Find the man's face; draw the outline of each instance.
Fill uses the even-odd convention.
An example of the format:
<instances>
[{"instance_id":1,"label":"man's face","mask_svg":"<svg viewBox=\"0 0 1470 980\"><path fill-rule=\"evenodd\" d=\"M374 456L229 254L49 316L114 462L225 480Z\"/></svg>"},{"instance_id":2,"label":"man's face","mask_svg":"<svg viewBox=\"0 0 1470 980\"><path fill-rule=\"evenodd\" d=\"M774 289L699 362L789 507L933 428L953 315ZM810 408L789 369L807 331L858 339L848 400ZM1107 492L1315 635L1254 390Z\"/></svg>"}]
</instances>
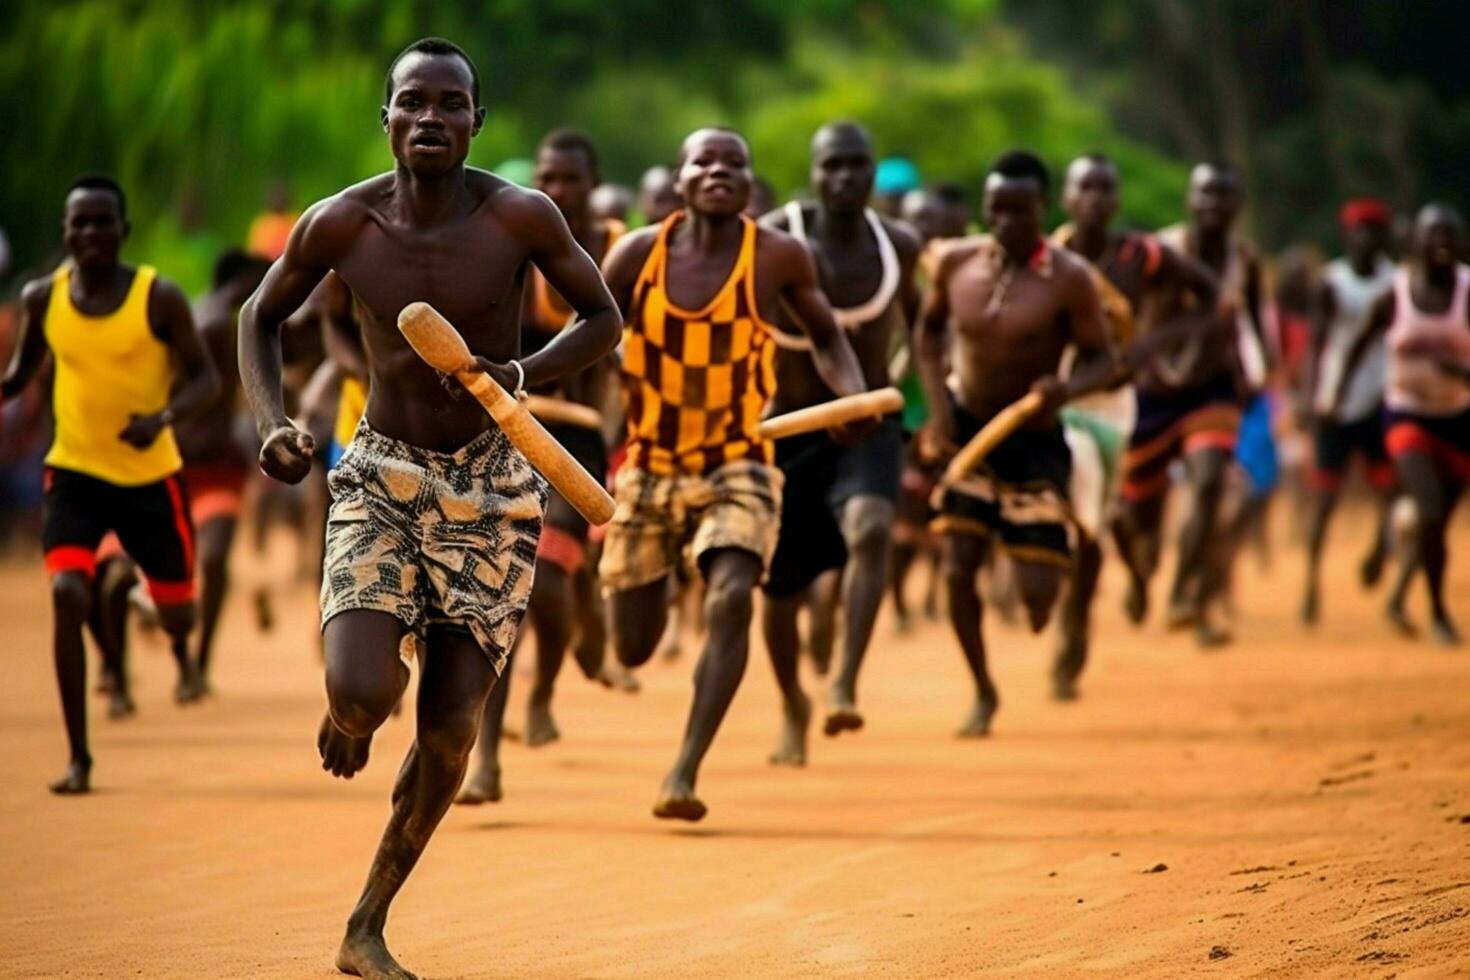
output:
<instances>
[{"instance_id":1,"label":"man's face","mask_svg":"<svg viewBox=\"0 0 1470 980\"><path fill-rule=\"evenodd\" d=\"M876 168L871 146L859 133L848 130L822 132L813 147L810 177L811 185L825 209L834 213L847 214L861 212L866 206L872 191Z\"/></svg>"},{"instance_id":2,"label":"man's face","mask_svg":"<svg viewBox=\"0 0 1470 980\"><path fill-rule=\"evenodd\" d=\"M578 219L587 213L590 197L596 184L596 179L586 155L581 150L548 148L539 152L534 173L535 187L549 196L567 220Z\"/></svg>"},{"instance_id":3,"label":"man's face","mask_svg":"<svg viewBox=\"0 0 1470 980\"><path fill-rule=\"evenodd\" d=\"M64 244L75 265L81 268L104 268L117 263L121 246L130 228L122 217L118 197L109 190L98 188L81 188L71 192L66 200L64 215Z\"/></svg>"},{"instance_id":4,"label":"man's face","mask_svg":"<svg viewBox=\"0 0 1470 980\"><path fill-rule=\"evenodd\" d=\"M914 190L904 196L901 214L903 219L914 227L925 242L944 236L945 224L945 207L943 202L934 195L922 190Z\"/></svg>"},{"instance_id":5,"label":"man's face","mask_svg":"<svg viewBox=\"0 0 1470 980\"><path fill-rule=\"evenodd\" d=\"M721 217L740 214L748 203L753 176L749 151L742 137L723 131L703 130L691 135L684 144L683 161L678 172L677 185L683 199L692 210L711 216Z\"/></svg>"},{"instance_id":6,"label":"man's face","mask_svg":"<svg viewBox=\"0 0 1470 980\"><path fill-rule=\"evenodd\" d=\"M1461 226L1453 216L1441 211L1429 210L1419 216L1415 226L1414 249L1417 259L1426 266L1442 268L1453 267L1457 260Z\"/></svg>"},{"instance_id":7,"label":"man's face","mask_svg":"<svg viewBox=\"0 0 1470 980\"><path fill-rule=\"evenodd\" d=\"M990 232L1015 262L1023 262L1030 256L1041 236L1043 213L1043 196L1039 184L1033 178L1010 178L993 173L986 182L983 209L984 220Z\"/></svg>"},{"instance_id":8,"label":"man's face","mask_svg":"<svg viewBox=\"0 0 1470 980\"><path fill-rule=\"evenodd\" d=\"M480 130L486 111L474 105L470 67L458 56L413 52L399 62L393 73L393 89L390 104L382 109L382 119L395 160L416 176L430 177L445 173L463 164L468 154L470 141Z\"/></svg>"},{"instance_id":9,"label":"man's face","mask_svg":"<svg viewBox=\"0 0 1470 980\"><path fill-rule=\"evenodd\" d=\"M1386 252L1388 236L1388 226L1369 221L1358 221L1344 231L1345 248L1351 261L1357 264L1365 264L1372 261L1380 254Z\"/></svg>"},{"instance_id":10,"label":"man's face","mask_svg":"<svg viewBox=\"0 0 1470 980\"><path fill-rule=\"evenodd\" d=\"M1064 210L1075 224L1092 228L1108 226L1117 210L1119 197L1119 182L1116 170L1109 164L1084 158L1076 161L1069 167L1063 199Z\"/></svg>"},{"instance_id":11,"label":"man's face","mask_svg":"<svg viewBox=\"0 0 1470 980\"><path fill-rule=\"evenodd\" d=\"M1241 204L1241 188L1238 178L1232 172L1203 165L1196 168L1191 178L1188 200L1188 205L1196 226L1204 231L1228 231L1237 218Z\"/></svg>"},{"instance_id":12,"label":"man's face","mask_svg":"<svg viewBox=\"0 0 1470 980\"><path fill-rule=\"evenodd\" d=\"M639 202L639 210L647 222L654 224L661 222L670 214L683 205L675 181L675 176L667 168L660 166L652 168L644 174L640 185Z\"/></svg>"}]
</instances>

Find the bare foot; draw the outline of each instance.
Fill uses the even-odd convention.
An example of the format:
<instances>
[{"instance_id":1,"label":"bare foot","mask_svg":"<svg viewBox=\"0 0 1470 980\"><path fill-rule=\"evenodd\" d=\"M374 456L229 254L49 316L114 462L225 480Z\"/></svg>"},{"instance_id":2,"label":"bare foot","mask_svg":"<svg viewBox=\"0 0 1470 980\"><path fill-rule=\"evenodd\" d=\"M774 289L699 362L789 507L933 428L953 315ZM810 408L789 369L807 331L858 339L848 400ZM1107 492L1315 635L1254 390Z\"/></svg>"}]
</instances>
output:
<instances>
[{"instance_id":1,"label":"bare foot","mask_svg":"<svg viewBox=\"0 0 1470 980\"><path fill-rule=\"evenodd\" d=\"M1401 636L1411 639L1418 638L1418 627L1409 619L1402 606L1391 602L1385 609L1384 616L1391 627Z\"/></svg>"},{"instance_id":2,"label":"bare foot","mask_svg":"<svg viewBox=\"0 0 1470 980\"><path fill-rule=\"evenodd\" d=\"M481 767L468 778L454 802L460 805L478 805L499 802L503 797L501 785L501 772L498 765L493 767Z\"/></svg>"},{"instance_id":3,"label":"bare foot","mask_svg":"<svg viewBox=\"0 0 1470 980\"><path fill-rule=\"evenodd\" d=\"M979 738L989 736L993 716L998 710L998 698L983 699L977 701L969 719L956 733L959 738Z\"/></svg>"},{"instance_id":4,"label":"bare foot","mask_svg":"<svg viewBox=\"0 0 1470 980\"><path fill-rule=\"evenodd\" d=\"M50 792L57 795L77 795L90 793L90 776L91 762L72 761L62 777L49 785Z\"/></svg>"},{"instance_id":5,"label":"bare foot","mask_svg":"<svg viewBox=\"0 0 1470 980\"><path fill-rule=\"evenodd\" d=\"M1450 648L1458 647L1462 641L1458 630L1452 621L1446 616L1442 614L1434 617L1431 626L1431 635L1434 641L1440 646Z\"/></svg>"},{"instance_id":6,"label":"bare foot","mask_svg":"<svg viewBox=\"0 0 1470 980\"><path fill-rule=\"evenodd\" d=\"M707 807L694 793L693 784L670 775L666 781L653 808L653 816L662 819L676 819L694 822L701 820L707 814Z\"/></svg>"},{"instance_id":7,"label":"bare foot","mask_svg":"<svg viewBox=\"0 0 1470 980\"><path fill-rule=\"evenodd\" d=\"M320 726L317 744L322 760L322 768L337 777L350 778L364 768L368 760L372 736L358 738L343 732L334 725L329 712L324 717Z\"/></svg>"},{"instance_id":8,"label":"bare foot","mask_svg":"<svg viewBox=\"0 0 1470 980\"><path fill-rule=\"evenodd\" d=\"M196 703L202 700L209 691L197 664L191 660L186 667L181 670L179 679L174 690L174 699L177 704L182 706Z\"/></svg>"},{"instance_id":9,"label":"bare foot","mask_svg":"<svg viewBox=\"0 0 1470 980\"><path fill-rule=\"evenodd\" d=\"M262 633L269 633L273 630L274 622L273 604L269 590L262 586L255 591L254 598L254 603L258 630Z\"/></svg>"},{"instance_id":10,"label":"bare foot","mask_svg":"<svg viewBox=\"0 0 1470 980\"><path fill-rule=\"evenodd\" d=\"M342 973L361 977L365 980L418 980L416 975L403 968L389 952L381 935L349 932L344 938L338 952L335 965Z\"/></svg>"},{"instance_id":11,"label":"bare foot","mask_svg":"<svg viewBox=\"0 0 1470 980\"><path fill-rule=\"evenodd\" d=\"M121 720L136 714L136 706L128 691L114 688L110 694L108 712L107 717L111 720Z\"/></svg>"},{"instance_id":12,"label":"bare foot","mask_svg":"<svg viewBox=\"0 0 1470 980\"><path fill-rule=\"evenodd\" d=\"M1208 650L1223 648L1233 642L1233 636L1229 631L1212 624L1205 618L1201 617L1196 627L1196 642L1201 649Z\"/></svg>"},{"instance_id":13,"label":"bare foot","mask_svg":"<svg viewBox=\"0 0 1470 980\"><path fill-rule=\"evenodd\" d=\"M524 742L529 747L535 747L551 743L559 739L560 735L550 711L549 699L545 701L534 698L528 700Z\"/></svg>"},{"instance_id":14,"label":"bare foot","mask_svg":"<svg viewBox=\"0 0 1470 980\"><path fill-rule=\"evenodd\" d=\"M1146 584L1133 577L1130 581L1124 604L1124 610L1127 617L1132 624L1137 625L1142 624L1148 614L1148 597Z\"/></svg>"},{"instance_id":15,"label":"bare foot","mask_svg":"<svg viewBox=\"0 0 1470 980\"><path fill-rule=\"evenodd\" d=\"M1381 578L1386 556L1384 551L1381 547L1377 547L1364 558L1359 569L1360 582L1365 589L1370 589L1375 586Z\"/></svg>"},{"instance_id":16,"label":"bare foot","mask_svg":"<svg viewBox=\"0 0 1470 980\"><path fill-rule=\"evenodd\" d=\"M848 693L834 689L829 693L827 713L824 722L823 731L826 736L832 737L844 731L858 731L864 727L864 719L855 704L855 699Z\"/></svg>"},{"instance_id":17,"label":"bare foot","mask_svg":"<svg viewBox=\"0 0 1470 980\"><path fill-rule=\"evenodd\" d=\"M1300 613L1300 619L1305 626L1315 626L1319 618L1319 596L1317 586L1309 585L1305 593Z\"/></svg>"},{"instance_id":18,"label":"bare foot","mask_svg":"<svg viewBox=\"0 0 1470 980\"><path fill-rule=\"evenodd\" d=\"M801 767L806 765L806 742L811 713L811 701L803 694L798 694L799 700L794 704L788 702L783 705L783 728L777 747L768 760L771 765Z\"/></svg>"},{"instance_id":19,"label":"bare foot","mask_svg":"<svg viewBox=\"0 0 1470 980\"><path fill-rule=\"evenodd\" d=\"M614 661L606 663L601 667L594 680L608 688L631 694L641 692L641 683L633 672L621 664Z\"/></svg>"},{"instance_id":20,"label":"bare foot","mask_svg":"<svg viewBox=\"0 0 1470 980\"><path fill-rule=\"evenodd\" d=\"M1186 600L1177 599L1171 602L1165 618L1165 628L1171 631L1182 630L1198 625L1201 618L1201 611L1197 603Z\"/></svg>"},{"instance_id":21,"label":"bare foot","mask_svg":"<svg viewBox=\"0 0 1470 980\"><path fill-rule=\"evenodd\" d=\"M1079 695L1075 677L1065 674L1054 674L1052 680L1052 700L1060 702L1069 702L1076 701Z\"/></svg>"}]
</instances>

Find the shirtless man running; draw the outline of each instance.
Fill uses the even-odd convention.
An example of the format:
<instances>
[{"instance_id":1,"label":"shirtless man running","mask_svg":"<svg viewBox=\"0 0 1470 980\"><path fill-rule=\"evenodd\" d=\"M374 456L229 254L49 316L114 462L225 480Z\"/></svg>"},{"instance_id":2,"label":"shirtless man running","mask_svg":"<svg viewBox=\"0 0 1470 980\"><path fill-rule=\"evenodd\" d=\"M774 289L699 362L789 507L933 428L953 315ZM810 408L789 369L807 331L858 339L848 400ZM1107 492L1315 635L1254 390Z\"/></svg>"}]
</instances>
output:
<instances>
[{"instance_id":1,"label":"shirtless man running","mask_svg":"<svg viewBox=\"0 0 1470 980\"><path fill-rule=\"evenodd\" d=\"M783 700L784 730L772 763L803 766L811 707L799 681L797 616L805 590L826 570L842 569L843 649L841 662L830 691L824 731L829 736L864 726L856 702L857 675L868 646L886 582L890 544L903 461L903 429L896 413L859 443L842 446L824 431L779 441L775 457L785 477L779 540L764 589L763 630ZM816 260L823 289L839 325L847 330L869 389L887 386L890 344L906 336L918 302L913 276L921 242L910 228L880 216L868 206L876 167L871 136L855 123L835 123L820 128L812 139L811 183L818 202L812 208L793 201L766 221L805 242ZM781 414L830 400L834 396L811 358L811 342L785 312L777 320L776 392L769 413Z\"/></svg>"},{"instance_id":2,"label":"shirtless man running","mask_svg":"<svg viewBox=\"0 0 1470 980\"><path fill-rule=\"evenodd\" d=\"M487 694L503 668L528 599L547 486L474 400L459 394L413 352L396 328L398 313L412 301L427 301L459 328L481 368L509 391L580 371L608 353L617 338L617 311L596 269L548 198L463 163L484 119L476 69L462 49L433 37L405 48L389 68L380 118L395 160L395 170L353 186L311 207L296 226L287 249L241 314L241 374L262 438L261 467L278 481L299 482L312 466L312 439L288 420L282 405L279 327L332 270L354 295L370 376L367 417L333 473L322 592L328 708L317 738L325 769L348 778L366 765L372 734L391 713L409 678L398 651L406 631L424 634L416 737L394 789L392 815L336 958L339 970L368 977L411 978L389 953L382 935L390 903L417 861L463 778ZM521 295L533 262L581 319L517 367Z\"/></svg>"},{"instance_id":3,"label":"shirtless man running","mask_svg":"<svg viewBox=\"0 0 1470 980\"><path fill-rule=\"evenodd\" d=\"M1033 632L1045 626L1071 565L1067 503L1071 459L1056 412L1061 403L1105 386L1116 377L1114 356L1089 268L1084 261L1048 243L1041 228L1050 176L1043 162L1028 151L1009 151L993 162L985 184L983 215L989 234L959 241L943 253L920 320L916 351L932 414L927 437L936 452L950 453L974 436L996 413L1035 389L1046 397L1042 411L997 447L978 471L942 490L935 528L942 536L950 619L977 687L976 702L960 736L986 736L1000 701L987 669L977 576L991 546L1006 548L1015 563L1017 584ZM1066 383L1056 377L1067 347L1076 349L1076 366ZM947 379L946 357L951 335L954 345Z\"/></svg>"},{"instance_id":4,"label":"shirtless man running","mask_svg":"<svg viewBox=\"0 0 1470 980\"><path fill-rule=\"evenodd\" d=\"M1062 202L1070 221L1054 233L1052 241L1089 261L1099 278L1095 281L1114 343L1118 345L1122 370L1119 381L1131 380L1132 370L1169 340L1176 340L1203 326L1199 316L1176 319L1169 323L1138 324L1138 314L1162 295L1186 294L1201 310L1214 308L1216 284L1208 269L1148 235L1111 229L1120 201L1120 175L1112 159L1100 154L1087 154L1072 161L1067 170ZM1122 457L1134 428L1136 409L1133 386L1124 384L1070 404L1062 413L1070 441L1080 437L1092 442L1102 468L1100 484L1087 500L1072 500L1079 522L1078 560L1058 624L1058 650L1052 673L1053 695L1059 700L1075 699L1077 681L1086 663L1090 634L1090 612L1102 563L1101 537L1111 522L1121 475ZM1145 328L1144 336L1136 338L1139 326Z\"/></svg>"},{"instance_id":5,"label":"shirtless man running","mask_svg":"<svg viewBox=\"0 0 1470 980\"><path fill-rule=\"evenodd\" d=\"M237 311L259 285L270 262L235 249L223 254L215 264L213 288L194 306L200 338L220 377L220 391L205 411L176 426L176 435L185 466L183 478L190 496L191 513L197 532L201 583L200 622L197 656L201 677L207 689L215 637L229 582L229 560L250 468L250 450L239 444L239 374L237 362Z\"/></svg>"},{"instance_id":6,"label":"shirtless man running","mask_svg":"<svg viewBox=\"0 0 1470 980\"><path fill-rule=\"evenodd\" d=\"M537 550L537 572L526 613L536 636L536 679L528 697L524 742L531 747L543 745L560 738L550 710L554 686L575 630L577 641L574 654L585 677L602 679L605 641L604 609L594 568L587 562L590 525L563 497L552 492ZM625 230L620 222L595 220L589 211L588 198L600 179L596 149L586 135L572 130L556 130L544 137L536 154L534 184L555 203L580 247L599 263ZM487 700L479 741L479 763L456 801L465 805L501 799L499 749L510 677ZM534 268L525 292L521 331L522 354L539 351L564 329L573 313ZM601 409L614 367L609 359L535 390L535 394ZM602 479L608 468L607 452L601 429L547 421L546 430L563 444L589 473Z\"/></svg>"},{"instance_id":7,"label":"shirtless man running","mask_svg":"<svg viewBox=\"0 0 1470 980\"><path fill-rule=\"evenodd\" d=\"M621 240L605 264L607 280L625 319L622 371L627 401L629 457L616 478L617 511L609 527L599 571L609 595L614 646L624 665L639 666L652 655L664 631L669 606L668 582L686 552L706 582L707 642L695 675L695 695L681 751L656 800L654 816L697 821L707 812L694 790L698 769L739 684L747 662L753 591L763 578L776 544L782 484L771 444L756 432L775 385L773 319L783 302L812 339L812 360L828 388L840 396L866 391L862 369L822 293L812 256L798 240L744 216L753 177L750 151L743 137L728 129L706 128L689 135L680 150L677 185L688 208ZM852 426L843 437L861 435L864 427Z\"/></svg>"},{"instance_id":8,"label":"shirtless man running","mask_svg":"<svg viewBox=\"0 0 1470 980\"><path fill-rule=\"evenodd\" d=\"M1237 319L1258 297L1258 271L1253 258L1229 233L1240 208L1240 177L1232 168L1202 163L1191 174L1189 196L1192 224L1168 229L1159 237L1182 254L1200 259L1219 279L1219 300L1200 328L1146 360L1136 372L1138 419L1124 460L1123 505L1117 528L1122 555L1131 575L1125 610L1135 623L1147 617L1149 582L1159 562L1161 526L1173 459L1182 458L1190 507L1178 539L1177 569L1170 593L1168 624L1173 628L1199 627L1202 642L1212 642L1216 635L1206 628L1203 613L1207 546L1216 533L1220 504L1241 421L1240 396L1245 386L1240 374ZM1206 310L1196 294L1175 288L1151 299L1142 312L1146 323L1164 322L1187 310Z\"/></svg>"},{"instance_id":9,"label":"shirtless man running","mask_svg":"<svg viewBox=\"0 0 1470 980\"><path fill-rule=\"evenodd\" d=\"M27 283L22 289L16 350L0 389L0 403L16 396L33 380L49 352L56 366L52 392L55 435L46 459L43 543L54 612L54 660L70 751L69 768L50 788L56 794L89 793L92 759L88 745L83 628L91 611L98 547L109 530L143 573L179 667L178 703L197 701L204 691L197 665L188 653L188 636L194 624L194 535L179 474L182 464L171 423L206 406L218 388L215 372L198 340L188 302L179 287L149 267L123 264L119 252L130 231L123 188L107 177L89 177L74 182L66 197L62 235L70 259L53 274Z\"/></svg>"}]
</instances>

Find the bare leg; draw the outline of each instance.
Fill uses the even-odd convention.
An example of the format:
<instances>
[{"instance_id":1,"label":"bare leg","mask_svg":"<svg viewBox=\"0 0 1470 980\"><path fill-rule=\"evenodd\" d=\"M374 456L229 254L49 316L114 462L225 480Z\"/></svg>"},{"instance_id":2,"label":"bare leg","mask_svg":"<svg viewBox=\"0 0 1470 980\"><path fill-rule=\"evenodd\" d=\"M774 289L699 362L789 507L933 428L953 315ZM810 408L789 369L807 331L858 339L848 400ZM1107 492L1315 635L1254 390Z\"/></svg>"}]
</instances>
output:
<instances>
[{"instance_id":1,"label":"bare leg","mask_svg":"<svg viewBox=\"0 0 1470 980\"><path fill-rule=\"evenodd\" d=\"M1392 492L1383 492L1378 495L1378 518L1375 530L1375 535L1369 550L1360 564L1360 580L1365 588L1370 588L1376 585L1381 576L1383 567L1387 557L1390 534L1390 518L1394 497Z\"/></svg>"},{"instance_id":2,"label":"bare leg","mask_svg":"<svg viewBox=\"0 0 1470 980\"><path fill-rule=\"evenodd\" d=\"M503 800L502 771L497 758L504 730L504 721L515 662L525 634L524 629L518 635L501 677L486 698L477 739L478 762L469 773L454 802L461 805L479 805Z\"/></svg>"},{"instance_id":3,"label":"bare leg","mask_svg":"<svg viewBox=\"0 0 1470 980\"><path fill-rule=\"evenodd\" d=\"M748 660L749 630L753 609L752 592L761 576L761 558L743 549L718 549L703 556L706 578L705 620L708 626L705 645L695 676L695 694L681 750L674 766L664 782L653 814L658 817L697 821L706 814L706 806L694 795L698 769L738 687Z\"/></svg>"},{"instance_id":4,"label":"bare leg","mask_svg":"<svg viewBox=\"0 0 1470 980\"><path fill-rule=\"evenodd\" d=\"M409 671L398 655L404 629L401 621L386 613L368 610L352 610L333 617L324 628L325 678L329 709L319 729L318 746L324 769L339 777L350 778L367 764L372 734L391 715L407 684Z\"/></svg>"},{"instance_id":5,"label":"bare leg","mask_svg":"<svg viewBox=\"0 0 1470 980\"><path fill-rule=\"evenodd\" d=\"M393 810L372 865L364 890L352 913L335 963L340 971L364 977L410 980L415 976L401 967L388 950L383 935L390 904L421 856L431 836L447 810L465 772L486 697L497 679L488 657L467 633L447 627L431 627L419 685L416 739L401 768L393 793Z\"/></svg>"},{"instance_id":6,"label":"bare leg","mask_svg":"<svg viewBox=\"0 0 1470 980\"><path fill-rule=\"evenodd\" d=\"M1461 493L1461 487L1440 471L1434 460L1424 453L1412 452L1398 457L1397 464L1400 479L1407 492L1413 497L1418 516L1420 562L1424 571L1430 599L1433 637L1440 645L1453 646L1460 644L1459 633L1449 615L1444 598L1444 576L1447 563L1447 528L1449 519Z\"/></svg>"},{"instance_id":7,"label":"bare leg","mask_svg":"<svg viewBox=\"0 0 1470 980\"><path fill-rule=\"evenodd\" d=\"M570 578L564 569L548 562L542 562L537 569L528 609L528 615L536 635L536 677L528 697L525 742L530 747L540 746L559 739L559 733L552 717L550 707L556 679L564 661L575 613L573 605Z\"/></svg>"},{"instance_id":8,"label":"bare leg","mask_svg":"<svg viewBox=\"0 0 1470 980\"><path fill-rule=\"evenodd\" d=\"M669 584L672 576L667 576L641 586L615 593L610 597L609 608L613 647L619 661L626 667L638 667L647 662L659 646L669 617L670 597Z\"/></svg>"},{"instance_id":9,"label":"bare leg","mask_svg":"<svg viewBox=\"0 0 1470 980\"><path fill-rule=\"evenodd\" d=\"M1210 448L1187 454L1185 462L1191 507L1188 517L1180 532L1178 546L1178 564L1171 592L1168 625L1172 628L1195 625L1199 619L1203 598L1199 576L1207 544L1215 530L1224 485L1225 471L1229 461L1227 454L1218 449Z\"/></svg>"},{"instance_id":10,"label":"bare leg","mask_svg":"<svg viewBox=\"0 0 1470 980\"><path fill-rule=\"evenodd\" d=\"M1133 624L1141 624L1146 617L1148 610L1148 586L1157 568L1161 547L1161 530L1166 494L1161 492L1147 499L1124 503L1113 527L1119 554L1129 575L1129 585L1125 600L1125 613Z\"/></svg>"},{"instance_id":11,"label":"bare leg","mask_svg":"<svg viewBox=\"0 0 1470 980\"><path fill-rule=\"evenodd\" d=\"M777 747L769 757L769 762L774 765L804 766L806 762L806 740L812 705L800 685L798 663L800 643L797 622L802 596L775 597L767 594L763 603L763 631L773 670L783 701L783 722L781 735Z\"/></svg>"},{"instance_id":12,"label":"bare leg","mask_svg":"<svg viewBox=\"0 0 1470 980\"><path fill-rule=\"evenodd\" d=\"M891 501L880 497L864 495L847 500L842 513L842 529L849 556L844 575L842 596L844 613L843 657L829 694L829 711L823 731L830 736L845 730L859 730L865 723L856 706L857 677L870 642L888 571L888 559L895 508Z\"/></svg>"},{"instance_id":13,"label":"bare leg","mask_svg":"<svg viewBox=\"0 0 1470 980\"><path fill-rule=\"evenodd\" d=\"M806 594L806 604L808 615L808 652L814 669L819 676L825 676L830 668L837 632L837 608L842 591L844 573L843 569L831 569L821 574L813 581Z\"/></svg>"},{"instance_id":14,"label":"bare leg","mask_svg":"<svg viewBox=\"0 0 1470 980\"><path fill-rule=\"evenodd\" d=\"M174 694L175 702L181 705L193 704L201 700L207 692L198 664L191 655L189 649L189 638L197 619L194 604L189 602L177 604L157 604L160 625L169 637L171 647L179 672Z\"/></svg>"},{"instance_id":15,"label":"bare leg","mask_svg":"<svg viewBox=\"0 0 1470 980\"><path fill-rule=\"evenodd\" d=\"M62 777L50 785L51 792L61 795L89 793L92 762L88 745L85 694L86 667L83 628L88 617L92 588L88 576L81 572L65 571L53 577L51 587L54 621L53 653L55 670L62 706L70 754L69 765Z\"/></svg>"},{"instance_id":16,"label":"bare leg","mask_svg":"<svg viewBox=\"0 0 1470 980\"><path fill-rule=\"evenodd\" d=\"M108 717L114 721L136 714L136 706L131 697L127 664L129 593L138 582L131 560L124 558L114 558L102 563L98 568L94 602L90 614L89 621L101 652L105 672L109 679L109 700Z\"/></svg>"},{"instance_id":17,"label":"bare leg","mask_svg":"<svg viewBox=\"0 0 1470 980\"><path fill-rule=\"evenodd\" d=\"M1086 664L1090 643L1090 613L1102 565L1102 552L1099 543L1090 537L1083 537L1080 543L1077 562L1072 574L1069 592L1062 610L1057 632L1058 648L1052 671L1053 698L1060 701L1068 701L1077 699L1076 683Z\"/></svg>"},{"instance_id":18,"label":"bare leg","mask_svg":"<svg viewBox=\"0 0 1470 980\"><path fill-rule=\"evenodd\" d=\"M198 537L201 572L201 619L197 661L207 689L208 676L213 648L221 613L229 585L229 556L238 523L234 517L222 516L206 522L199 530Z\"/></svg>"},{"instance_id":19,"label":"bare leg","mask_svg":"<svg viewBox=\"0 0 1470 980\"><path fill-rule=\"evenodd\" d=\"M1302 622L1307 625L1316 625L1319 614L1319 573L1321 556L1325 542L1327 527L1339 498L1338 490L1323 488L1314 495L1312 512L1309 523L1307 546L1307 578L1301 613Z\"/></svg>"},{"instance_id":20,"label":"bare leg","mask_svg":"<svg viewBox=\"0 0 1470 980\"><path fill-rule=\"evenodd\" d=\"M976 577L988 549L988 543L985 539L970 535L956 534L945 536L942 547L950 618L967 665L970 669L976 686L976 701L970 717L958 733L962 737L981 737L989 734L991 721L999 705L998 693L988 672L982 628L982 606Z\"/></svg>"},{"instance_id":21,"label":"bare leg","mask_svg":"<svg viewBox=\"0 0 1470 980\"><path fill-rule=\"evenodd\" d=\"M918 546L911 540L895 541L893 546L890 579L890 586L895 615L895 624L899 632L907 632L910 627L910 613L906 600L904 591L909 571L918 553Z\"/></svg>"},{"instance_id":22,"label":"bare leg","mask_svg":"<svg viewBox=\"0 0 1470 980\"><path fill-rule=\"evenodd\" d=\"M1395 541L1394 551L1398 568L1385 610L1385 616L1389 622L1401 635L1411 638L1417 637L1417 628L1408 618L1403 606L1412 579L1421 566L1420 547L1420 525L1417 508L1412 498L1406 494L1397 498L1390 507L1390 521Z\"/></svg>"}]
</instances>

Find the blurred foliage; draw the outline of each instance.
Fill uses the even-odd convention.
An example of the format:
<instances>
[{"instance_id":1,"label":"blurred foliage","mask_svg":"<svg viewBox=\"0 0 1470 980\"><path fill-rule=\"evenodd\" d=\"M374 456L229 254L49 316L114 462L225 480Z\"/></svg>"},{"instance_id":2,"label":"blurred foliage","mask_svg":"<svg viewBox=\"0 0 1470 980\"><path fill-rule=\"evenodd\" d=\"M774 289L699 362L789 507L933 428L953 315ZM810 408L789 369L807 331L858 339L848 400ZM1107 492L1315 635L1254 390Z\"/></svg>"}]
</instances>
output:
<instances>
[{"instance_id":1,"label":"blurred foliage","mask_svg":"<svg viewBox=\"0 0 1470 980\"><path fill-rule=\"evenodd\" d=\"M454 38L476 58L490 118L470 157L480 167L529 153L540 133L556 125L579 125L599 141L606 178L631 183L650 163L670 162L682 136L701 123L732 123L750 134L759 170L785 193L805 185L809 136L824 121L843 116L868 123L883 152L913 156L929 179L958 178L976 192L986 163L1007 145L1032 145L1059 168L1075 152L1103 148L1123 162L1126 218L1150 226L1177 219L1185 174L1179 161L1225 151L1247 166L1258 201L1269 188L1274 204L1259 209L1255 228L1273 245L1305 233L1327 238L1337 197L1376 189L1406 204L1428 193L1464 194L1455 170L1470 149L1466 77L1449 93L1419 79L1400 42L1375 39L1376 49L1400 52L1394 66L1339 56L1354 37L1342 24L1427 32L1433 23L1404 14L1350 14L1339 4L1276 5L1264 0L1110 0L1081 6L1061 0L809 0L800 4L769 0L700 4L662 0L493 0L481 3L416 0L254 0L201 5L178 0L13 0L0 35L0 107L13 132L0 146L0 219L15 245L18 271L54 261L62 190L80 172L111 172L127 186L135 231L130 256L153 261L194 289L202 288L214 250L241 237L274 181L286 181L298 207L390 166L377 115L386 65L405 43L429 33ZM1453 74L1459 62L1440 57L1434 70ZM1318 52L1310 66L1295 50Z\"/></svg>"}]
</instances>

